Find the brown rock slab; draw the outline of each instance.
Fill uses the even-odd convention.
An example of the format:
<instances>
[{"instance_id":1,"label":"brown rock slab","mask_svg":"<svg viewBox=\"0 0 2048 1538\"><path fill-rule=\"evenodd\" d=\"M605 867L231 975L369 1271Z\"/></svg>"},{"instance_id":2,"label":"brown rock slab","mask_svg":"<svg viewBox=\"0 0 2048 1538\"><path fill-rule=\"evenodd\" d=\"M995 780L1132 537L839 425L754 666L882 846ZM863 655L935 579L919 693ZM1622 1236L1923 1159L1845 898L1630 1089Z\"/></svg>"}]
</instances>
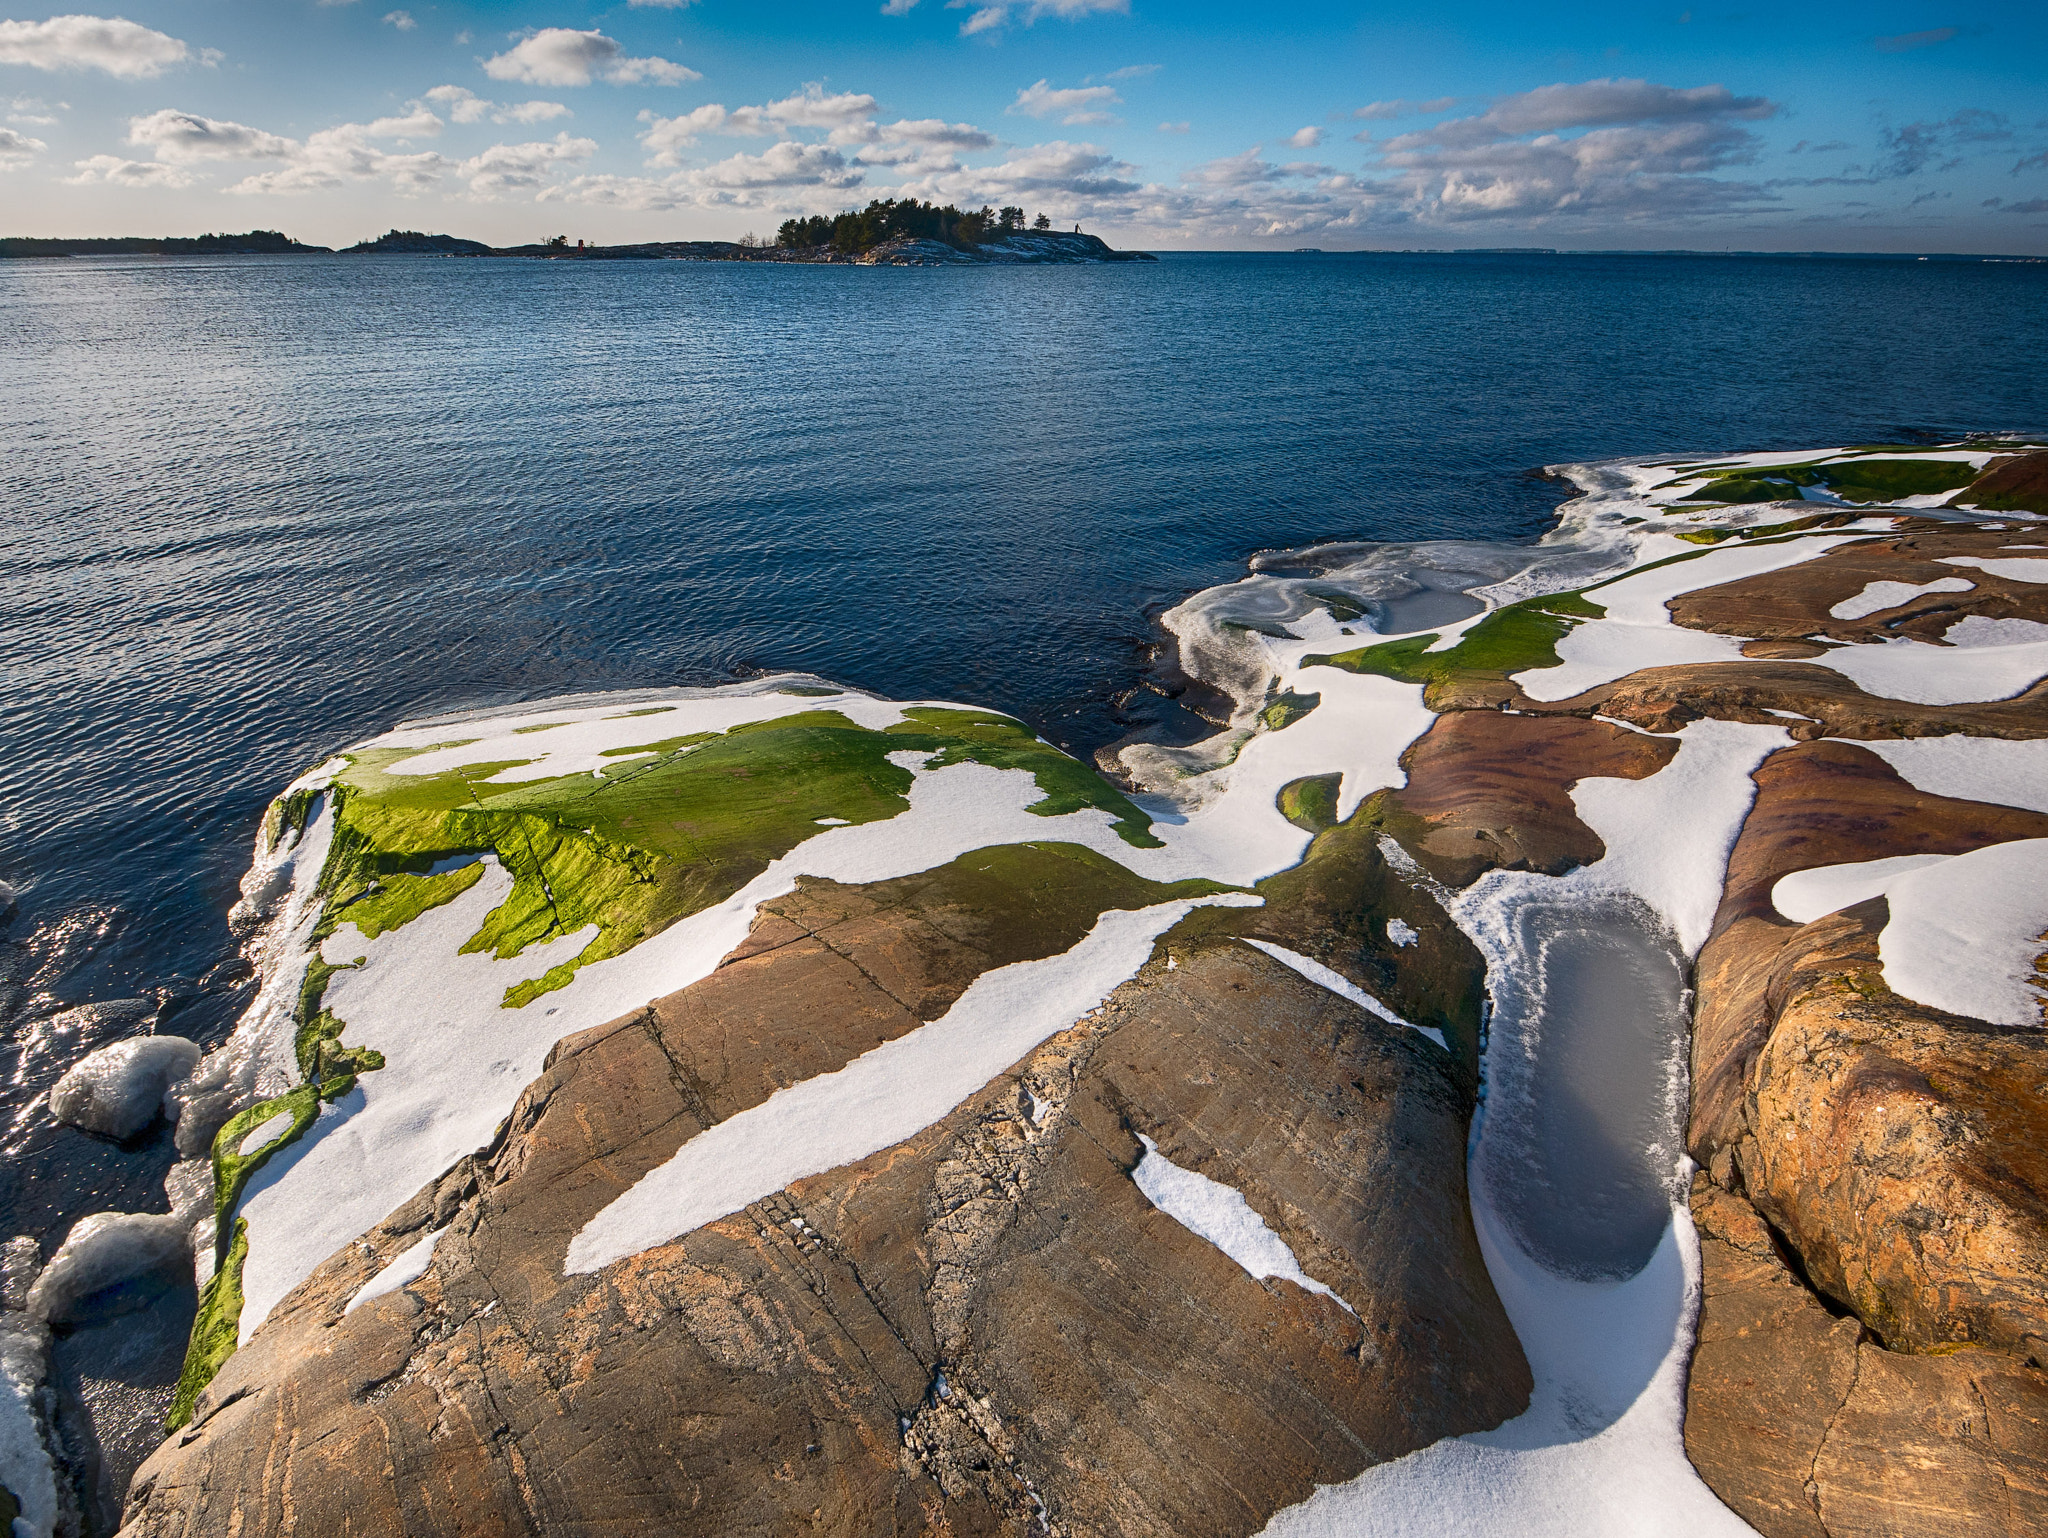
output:
<instances>
[{"instance_id":1,"label":"brown rock slab","mask_svg":"<svg viewBox=\"0 0 2048 1538\"><path fill-rule=\"evenodd\" d=\"M1448 886L1463 887L1488 868L1521 869L1556 875L1604 857L1604 845L1578 816L1570 798L1571 785L1588 776L1644 778L1669 764L1678 745L1586 717L1463 710L1442 716L1403 758L1411 783L1392 799L1423 826L1405 841L1411 852Z\"/></svg>"},{"instance_id":2,"label":"brown rock slab","mask_svg":"<svg viewBox=\"0 0 2048 1538\"><path fill-rule=\"evenodd\" d=\"M499 1140L317 1269L225 1366L189 1426L138 1475L125 1530L133 1534L840 1533L1249 1533L1315 1487L1447 1435L1497 1424L1527 1403L1528 1371L1479 1258L1462 1184L1468 1099L1455 1064L1413 1032L1388 1026L1233 938L1187 932L1101 1009L914 1139L586 1277L561 1273L568 1240L601 1208L705 1125L769 1093L787 1060L813 1071L917 1020L965 982L987 905L940 881L921 893L813 886L762 919L749 948L695 989L564 1043ZM1258 1280L1145 1200L1131 1179L1143 1131L1177 1162L1232 1185L1354 1311L1285 1281ZM344 1313L361 1284L432 1224L448 1225L420 1281ZM1085 900L1046 895L1040 944L1081 924Z\"/></svg>"},{"instance_id":3,"label":"brown rock slab","mask_svg":"<svg viewBox=\"0 0 2048 1538\"><path fill-rule=\"evenodd\" d=\"M1747 1075L1775 1017L1774 987L1781 987L1778 962L1800 931L1770 905L1770 890L1781 877L1804 868L1914 854L1952 854L2011 840L2048 836L2048 815L1935 796L1912 788L1879 756L1847 742L1821 741L1797 745L1768 757L1756 772L1757 797L1732 852L1714 932L1698 958L1689 1143L1702 1164L1740 1139Z\"/></svg>"},{"instance_id":4,"label":"brown rock slab","mask_svg":"<svg viewBox=\"0 0 2048 1538\"><path fill-rule=\"evenodd\" d=\"M1838 547L1821 558L1677 597L1667 606L1676 624L1761 640L1794 641L1820 635L1839 642L1870 643L1904 635L1932 642L1961 617L1972 614L2048 622L2048 587L1945 563L1944 557L1998 558L2011 535L1967 526L1923 525L1913 531ZM1976 584L1970 591L1925 594L1857 619L1836 619L1829 610L1862 593L1871 582L1897 582L1916 586L1956 577Z\"/></svg>"},{"instance_id":5,"label":"brown rock slab","mask_svg":"<svg viewBox=\"0 0 2048 1538\"><path fill-rule=\"evenodd\" d=\"M1994 459L1973 482L1950 499L1949 505L1996 511L2022 510L2048 514L2048 453L2033 452Z\"/></svg>"},{"instance_id":6,"label":"brown rock slab","mask_svg":"<svg viewBox=\"0 0 2048 1538\"><path fill-rule=\"evenodd\" d=\"M2048 1531L2048 1376L2034 1366L1991 1351L1967 1350L1936 1356L1888 1353L1853 1318L1826 1310L1786 1265L1783 1251L1752 1207L1702 1179L1696 1181L1691 1203L1701 1242L1703 1297L1688 1388L1685 1433L1688 1456L1715 1493L1765 1538L2016 1537Z\"/></svg>"}]
</instances>

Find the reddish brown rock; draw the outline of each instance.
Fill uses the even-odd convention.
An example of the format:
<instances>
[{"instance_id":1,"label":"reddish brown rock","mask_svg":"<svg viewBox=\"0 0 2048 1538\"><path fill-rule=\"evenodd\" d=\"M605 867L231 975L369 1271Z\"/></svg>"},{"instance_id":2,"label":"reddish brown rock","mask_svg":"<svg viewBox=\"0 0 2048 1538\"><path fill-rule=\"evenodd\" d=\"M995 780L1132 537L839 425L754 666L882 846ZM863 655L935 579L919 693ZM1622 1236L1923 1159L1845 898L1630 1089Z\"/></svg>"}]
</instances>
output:
<instances>
[{"instance_id":1,"label":"reddish brown rock","mask_svg":"<svg viewBox=\"0 0 2048 1538\"><path fill-rule=\"evenodd\" d=\"M2048 679L2008 701L1946 706L1919 705L1870 695L1838 672L1792 660L1759 659L1736 662L1686 665L1642 670L1567 700L1547 703L1518 699L1515 706L1532 714L1606 715L1654 732L1673 732L1698 719L1713 718L1782 726L1798 741L1824 737L1878 739L1965 734L2021 739L2048 736Z\"/></svg>"},{"instance_id":2,"label":"reddish brown rock","mask_svg":"<svg viewBox=\"0 0 2048 1538\"><path fill-rule=\"evenodd\" d=\"M1769 756L1756 772L1757 798L1733 849L1715 929L1697 961L1699 985L1694 1024L1689 1144L1703 1165L1740 1139L1748 1072L1783 1002L1778 960L1800 931L1771 907L1770 890L1786 874L1816 866L1913 854L1954 854L2000 842L2048 836L2048 815L1940 797L1915 790L1878 756L1850 743L1809 742Z\"/></svg>"},{"instance_id":3,"label":"reddish brown rock","mask_svg":"<svg viewBox=\"0 0 2048 1538\"><path fill-rule=\"evenodd\" d=\"M1932 642L1965 614L2048 621L2048 587L1946 563L1944 557L1998 558L2010 536L1961 526L1922 525L1914 531L1839 547L1818 559L1677 597L1667 606L1678 625L1763 640L1791 641L1819 635L1840 642L1865 643L1905 635ZM1835 619L1830 609L1861 594L1870 582L1895 582L1919 586L1945 578L1973 582L1971 591L1922 594L1903 604L1854 619Z\"/></svg>"},{"instance_id":4,"label":"reddish brown rock","mask_svg":"<svg viewBox=\"0 0 2048 1538\"><path fill-rule=\"evenodd\" d=\"M1392 798L1400 810L1421 823L1403 840L1410 851L1448 885L1462 887L1489 868L1525 869L1554 875L1599 860L1606 851L1597 836L1579 819L1569 795L1572 784L1590 775L1640 779L1664 767L1675 754L1677 744L1571 714L1543 716L1463 709L1441 717L1402 759L1410 784Z\"/></svg>"},{"instance_id":5,"label":"reddish brown rock","mask_svg":"<svg viewBox=\"0 0 2048 1538\"><path fill-rule=\"evenodd\" d=\"M2036 513L2048 513L2048 453L2034 452L2001 457L1991 461L1973 482L1950 499L1950 505L1996 511L2024 510Z\"/></svg>"},{"instance_id":6,"label":"reddish brown rock","mask_svg":"<svg viewBox=\"0 0 2048 1538\"><path fill-rule=\"evenodd\" d=\"M2048 1531L2048 1377L2039 1368L1994 1352L1970 1349L1936 1357L1885 1352L1854 1316L1829 1312L1787 1267L1782 1250L1748 1203L1700 1178L1691 1199L1701 1244L1702 1300L1689 1383L1685 1436L1688 1455L1721 1499L1766 1538L2014 1538Z\"/></svg>"}]
</instances>

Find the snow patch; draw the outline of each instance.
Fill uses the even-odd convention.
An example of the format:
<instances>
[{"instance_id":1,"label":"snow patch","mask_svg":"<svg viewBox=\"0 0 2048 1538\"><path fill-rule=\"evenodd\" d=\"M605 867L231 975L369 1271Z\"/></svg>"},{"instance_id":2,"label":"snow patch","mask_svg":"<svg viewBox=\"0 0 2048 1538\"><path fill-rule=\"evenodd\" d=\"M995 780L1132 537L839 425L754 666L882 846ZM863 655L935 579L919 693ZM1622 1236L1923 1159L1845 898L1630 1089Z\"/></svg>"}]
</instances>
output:
<instances>
[{"instance_id":1,"label":"snow patch","mask_svg":"<svg viewBox=\"0 0 2048 1538\"><path fill-rule=\"evenodd\" d=\"M2031 583L2048 583L2048 558L1992 558L1958 556L1939 558L1941 563L1978 569L1994 576Z\"/></svg>"},{"instance_id":2,"label":"snow patch","mask_svg":"<svg viewBox=\"0 0 2048 1538\"><path fill-rule=\"evenodd\" d=\"M1772 886L1770 900L1779 913L1791 922L1803 925L1884 894L1893 881L1908 873L1945 862L1954 856L1943 854L1921 854L1811 868L1783 876Z\"/></svg>"},{"instance_id":3,"label":"snow patch","mask_svg":"<svg viewBox=\"0 0 2048 1538\"><path fill-rule=\"evenodd\" d=\"M1920 596L1938 593L1957 593L1973 590L1977 584L1967 579L1948 577L1917 585L1893 581L1871 581L1857 595L1834 605L1829 612L1832 617L1841 620L1854 620L1903 605Z\"/></svg>"},{"instance_id":4,"label":"snow patch","mask_svg":"<svg viewBox=\"0 0 2048 1538\"><path fill-rule=\"evenodd\" d=\"M1541 701L1563 700L1648 667L1741 660L1740 639L1674 625L1667 604L1684 594L1779 570L1816 558L1853 536L1800 538L1784 544L1723 544L1695 557L1623 576L1587 590L1589 599L1605 608L1606 617L1578 622L1557 644L1558 666L1523 671L1511 676L1530 698Z\"/></svg>"},{"instance_id":5,"label":"snow patch","mask_svg":"<svg viewBox=\"0 0 2048 1538\"><path fill-rule=\"evenodd\" d=\"M1413 1538L1427 1534L1472 1534L1500 1538L1640 1538L1653 1534L1703 1538L1755 1538L1752 1530L1719 1502L1686 1460L1680 1428L1699 1287L1698 1242L1686 1207L1677 1205L1663 1241L1644 1270L1622 1283L1584 1283L1556 1277L1521 1255L1476 1192L1473 1212L1484 1259L1530 1364L1535 1383L1529 1411L1491 1431L1447 1439L1403 1458L1374 1466L1347 1483L1321 1487L1307 1500L1276 1515L1262 1531L1269 1538Z\"/></svg>"},{"instance_id":6,"label":"snow patch","mask_svg":"<svg viewBox=\"0 0 2048 1538\"><path fill-rule=\"evenodd\" d=\"M1913 788L1944 797L2048 812L2048 740L2018 740L1955 735L1890 741L1861 741L1854 744L1880 756Z\"/></svg>"},{"instance_id":7,"label":"snow patch","mask_svg":"<svg viewBox=\"0 0 2048 1538\"><path fill-rule=\"evenodd\" d=\"M237 1152L239 1157L247 1158L263 1148L286 1131L294 1122L294 1114L289 1111L281 1111L263 1122L245 1135L238 1145Z\"/></svg>"},{"instance_id":8,"label":"snow patch","mask_svg":"<svg viewBox=\"0 0 2048 1538\"><path fill-rule=\"evenodd\" d=\"M1902 638L1882 643L1839 646L1810 662L1839 672L1870 694L1911 703L1938 705L1991 702L2014 697L2048 674L2048 640L2027 644L1965 647L1939 646Z\"/></svg>"},{"instance_id":9,"label":"snow patch","mask_svg":"<svg viewBox=\"0 0 2048 1538\"><path fill-rule=\"evenodd\" d=\"M1396 917L1389 920L1386 926L1386 932L1391 943L1398 947L1406 947L1414 945L1420 940L1419 932L1402 919Z\"/></svg>"},{"instance_id":10,"label":"snow patch","mask_svg":"<svg viewBox=\"0 0 2048 1538\"><path fill-rule=\"evenodd\" d=\"M1786 917L1801 923L1882 894L1891 911L1878 943L1884 981L1895 993L1931 1008L2007 1026L2038 1027L2043 1023L2044 992L2034 967L2048 945L2048 838L1991 845L1960 855L1909 856L1815 868L1785 877L1773 886L1772 902Z\"/></svg>"},{"instance_id":11,"label":"snow patch","mask_svg":"<svg viewBox=\"0 0 2048 1538\"><path fill-rule=\"evenodd\" d=\"M446 1228L433 1231L394 1257L353 1295L345 1307L344 1313L351 1313L362 1304L416 1282L427 1272L437 1240L446 1232Z\"/></svg>"},{"instance_id":12,"label":"snow patch","mask_svg":"<svg viewBox=\"0 0 2048 1538\"><path fill-rule=\"evenodd\" d=\"M1405 1019L1336 971L1299 953L1263 940L1247 939L1246 943L1276 959L1309 980L1361 1007L1381 1020L1413 1030L1447 1051L1448 1045L1440 1029L1418 1025Z\"/></svg>"},{"instance_id":13,"label":"snow patch","mask_svg":"<svg viewBox=\"0 0 2048 1538\"><path fill-rule=\"evenodd\" d=\"M1943 639L1953 647L1976 648L2018 646L2048 642L2048 624L2022 618L1995 618L1979 615L1969 615L1949 626L1943 633Z\"/></svg>"},{"instance_id":14,"label":"snow patch","mask_svg":"<svg viewBox=\"0 0 2048 1538\"><path fill-rule=\"evenodd\" d=\"M1157 1209L1220 1250L1255 1280L1279 1278L1331 1298L1355 1317L1357 1312L1328 1286L1306 1275L1287 1243L1254 1210L1239 1190L1177 1165L1161 1154L1152 1138L1138 1134L1145 1153L1132 1172L1133 1182Z\"/></svg>"}]
</instances>

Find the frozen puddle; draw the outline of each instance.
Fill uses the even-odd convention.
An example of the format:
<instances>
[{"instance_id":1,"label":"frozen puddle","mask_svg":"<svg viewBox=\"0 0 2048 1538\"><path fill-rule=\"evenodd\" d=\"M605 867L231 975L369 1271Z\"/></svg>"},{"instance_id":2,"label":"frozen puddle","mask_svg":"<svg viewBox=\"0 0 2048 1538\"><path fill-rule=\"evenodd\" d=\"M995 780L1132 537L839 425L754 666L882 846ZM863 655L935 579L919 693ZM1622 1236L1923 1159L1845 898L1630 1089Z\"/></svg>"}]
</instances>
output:
<instances>
[{"instance_id":1,"label":"frozen puddle","mask_svg":"<svg viewBox=\"0 0 2048 1538\"><path fill-rule=\"evenodd\" d=\"M1678 1087L1688 1024L1680 956L1650 912L1624 900L1587 904L1529 904L1516 916L1534 988L1505 989L1487 1054L1490 1096L1472 1159L1474 1222L1489 1272L1528 1359L1534 1382L1529 1410L1490 1432L1451 1438L1317 1492L1263 1529L1272 1538L1620 1538L1731 1538L1752 1533L1697 1477L1682 1448L1684 1386L1699 1288L1696 1237L1682 1200Z\"/></svg>"},{"instance_id":2,"label":"frozen puddle","mask_svg":"<svg viewBox=\"0 0 2048 1538\"><path fill-rule=\"evenodd\" d=\"M1683 964L1705 939L1735 836L1753 799L1752 769L1787 737L1780 728L1701 720L1679 733L1679 754L1664 769L1639 781L1589 777L1572 788L1574 805L1608 848L1604 859L1559 878L1497 870L1447 902L1454 917L1486 957L1494 1011L1485 1058L1488 1091L1470 1157L1473 1220L1490 1275L1532 1369L1530 1408L1495 1430L1445 1440L1316 1493L1274 1517L1264 1532L1288 1538L1644 1538L1715 1538L1752 1532L1701 1481L1683 1452L1684 1385L1698 1301L1698 1245L1682 1194L1689 1170L1680 1139L1689 1015Z\"/></svg>"},{"instance_id":3,"label":"frozen puddle","mask_svg":"<svg viewBox=\"0 0 2048 1538\"><path fill-rule=\"evenodd\" d=\"M1554 1272L1583 1279L1623 1280L1643 1269L1662 1240L1676 1194L1682 1096L1678 1072L1688 1032L1681 963L1645 913L1622 901L1592 906L1528 906L1518 915L1522 942L1540 978L1537 1002L1524 1018L1496 1020L1489 1059L1491 1099L1472 1172L1524 1251Z\"/></svg>"}]
</instances>

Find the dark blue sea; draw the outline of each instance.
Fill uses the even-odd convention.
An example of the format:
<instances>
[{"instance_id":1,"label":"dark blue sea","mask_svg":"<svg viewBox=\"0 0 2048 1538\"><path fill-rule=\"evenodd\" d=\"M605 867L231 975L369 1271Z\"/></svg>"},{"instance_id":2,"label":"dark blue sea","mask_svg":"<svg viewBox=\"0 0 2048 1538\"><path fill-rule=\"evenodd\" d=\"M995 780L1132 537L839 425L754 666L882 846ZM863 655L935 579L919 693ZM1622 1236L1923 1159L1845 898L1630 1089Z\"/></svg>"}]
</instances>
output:
<instances>
[{"instance_id":1,"label":"dark blue sea","mask_svg":"<svg viewBox=\"0 0 2048 1538\"><path fill-rule=\"evenodd\" d=\"M1536 538L1564 491L1530 473L1543 464L1625 454L1780 448L2048 425L2048 266L1900 260L1498 255L1204 256L1104 267L945 270L361 257L17 260L0 264L0 611L0 874L20 895L0 942L0 1233L33 1233L49 1253L76 1216L98 1209L163 1210L164 1136L125 1150L57 1127L31 1102L67 1066L62 1053L22 1054L24 1034L66 1004L140 996L162 1005L159 1029L217 1041L245 1000L225 919L266 799L327 751L410 715L569 690L727 680L759 670L804 669L879 691L987 702L1083 754L1171 711L1143 682L1160 636L1150 618L1196 589L1236 578L1256 552L1336 539Z\"/></svg>"}]
</instances>

